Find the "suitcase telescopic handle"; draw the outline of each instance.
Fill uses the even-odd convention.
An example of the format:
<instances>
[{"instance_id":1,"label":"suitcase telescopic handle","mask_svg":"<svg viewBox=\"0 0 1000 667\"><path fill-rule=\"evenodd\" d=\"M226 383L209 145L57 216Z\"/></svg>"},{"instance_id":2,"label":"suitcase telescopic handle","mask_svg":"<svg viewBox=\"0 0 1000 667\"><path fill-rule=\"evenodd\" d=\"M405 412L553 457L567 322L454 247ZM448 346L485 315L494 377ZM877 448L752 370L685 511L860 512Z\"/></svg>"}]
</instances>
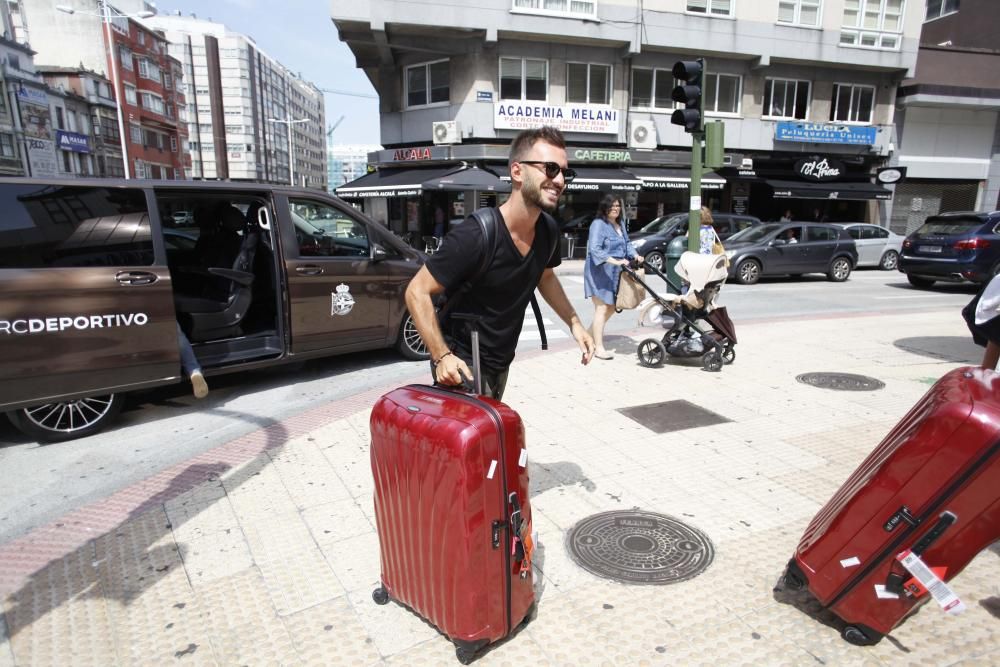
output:
<instances>
[{"instance_id":1,"label":"suitcase telescopic handle","mask_svg":"<svg viewBox=\"0 0 1000 667\"><path fill-rule=\"evenodd\" d=\"M951 526L957 521L957 517L952 511L944 511L939 516L932 528L928 531L910 548L910 552L918 556L924 552ZM892 569L887 576L885 587L887 591L900 595L903 591L903 584L907 574Z\"/></svg>"},{"instance_id":2,"label":"suitcase telescopic handle","mask_svg":"<svg viewBox=\"0 0 1000 667\"><path fill-rule=\"evenodd\" d=\"M480 315L476 315L457 313L453 313L450 317L454 319L468 321L471 327L471 340L473 368L472 388L476 395L482 395L483 391L481 365L479 345L479 325L482 319Z\"/></svg>"}]
</instances>

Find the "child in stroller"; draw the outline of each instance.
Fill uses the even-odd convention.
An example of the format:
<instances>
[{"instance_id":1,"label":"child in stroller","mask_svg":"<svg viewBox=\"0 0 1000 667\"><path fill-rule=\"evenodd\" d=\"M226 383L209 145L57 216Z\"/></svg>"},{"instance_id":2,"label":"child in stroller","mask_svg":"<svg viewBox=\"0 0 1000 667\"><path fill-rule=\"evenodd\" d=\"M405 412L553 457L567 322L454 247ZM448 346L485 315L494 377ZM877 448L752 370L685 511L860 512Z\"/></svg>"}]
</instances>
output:
<instances>
[{"instance_id":1,"label":"child in stroller","mask_svg":"<svg viewBox=\"0 0 1000 667\"><path fill-rule=\"evenodd\" d=\"M702 356L703 369L716 372L736 359L734 347L737 342L734 326L725 307L715 304L728 273L725 256L683 252L675 269L687 288L686 293L658 295L646 282L641 282L651 296L640 307L639 322L647 321L660 323L666 331L662 339L650 338L642 341L638 348L638 359L643 366L654 367L661 365L667 354L678 357ZM647 267L662 278L677 291L683 291L656 267ZM697 325L698 320L704 320L712 327L705 331Z\"/></svg>"}]
</instances>

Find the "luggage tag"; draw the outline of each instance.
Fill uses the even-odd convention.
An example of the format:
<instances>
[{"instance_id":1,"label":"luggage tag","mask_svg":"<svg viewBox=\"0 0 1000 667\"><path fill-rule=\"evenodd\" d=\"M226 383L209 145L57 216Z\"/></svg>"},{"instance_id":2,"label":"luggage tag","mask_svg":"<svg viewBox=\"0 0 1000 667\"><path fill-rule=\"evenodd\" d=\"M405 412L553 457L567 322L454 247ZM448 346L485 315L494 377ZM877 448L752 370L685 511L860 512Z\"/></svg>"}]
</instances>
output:
<instances>
[{"instance_id":1,"label":"luggage tag","mask_svg":"<svg viewBox=\"0 0 1000 667\"><path fill-rule=\"evenodd\" d=\"M965 611L966 607L953 590L917 555L909 549L897 555L897 559L903 566L932 597L947 614L955 615Z\"/></svg>"}]
</instances>

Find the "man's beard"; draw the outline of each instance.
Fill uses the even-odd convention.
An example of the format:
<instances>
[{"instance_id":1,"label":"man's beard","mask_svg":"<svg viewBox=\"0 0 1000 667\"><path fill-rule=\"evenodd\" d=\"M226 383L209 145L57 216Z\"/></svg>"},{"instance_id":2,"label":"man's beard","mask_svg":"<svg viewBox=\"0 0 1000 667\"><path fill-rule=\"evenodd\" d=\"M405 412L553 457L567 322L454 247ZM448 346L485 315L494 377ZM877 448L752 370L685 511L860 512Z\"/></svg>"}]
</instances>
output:
<instances>
[{"instance_id":1,"label":"man's beard","mask_svg":"<svg viewBox=\"0 0 1000 667\"><path fill-rule=\"evenodd\" d=\"M521 189L522 196L527 204L535 206L550 214L555 214L558 206L558 197L554 204L550 205L544 200L540 182L533 179L525 179Z\"/></svg>"}]
</instances>

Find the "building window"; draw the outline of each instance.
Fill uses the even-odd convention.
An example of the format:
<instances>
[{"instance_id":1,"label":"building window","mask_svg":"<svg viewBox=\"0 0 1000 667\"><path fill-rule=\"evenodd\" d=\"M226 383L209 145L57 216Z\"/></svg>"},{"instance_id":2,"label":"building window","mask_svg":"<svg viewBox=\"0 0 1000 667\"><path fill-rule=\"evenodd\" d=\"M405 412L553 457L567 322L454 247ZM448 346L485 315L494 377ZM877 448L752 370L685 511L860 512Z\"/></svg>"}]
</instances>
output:
<instances>
[{"instance_id":1,"label":"building window","mask_svg":"<svg viewBox=\"0 0 1000 667\"><path fill-rule=\"evenodd\" d=\"M141 93L142 105L143 107L159 114L163 115L165 111L163 99L155 94L144 91Z\"/></svg>"},{"instance_id":2,"label":"building window","mask_svg":"<svg viewBox=\"0 0 1000 667\"><path fill-rule=\"evenodd\" d=\"M133 62L133 55L129 49L119 46L119 59L122 67L129 71L133 71L134 67Z\"/></svg>"},{"instance_id":3,"label":"building window","mask_svg":"<svg viewBox=\"0 0 1000 667\"><path fill-rule=\"evenodd\" d=\"M687 0L686 6L688 12L718 16L733 16L733 10L734 0Z\"/></svg>"},{"instance_id":4,"label":"building window","mask_svg":"<svg viewBox=\"0 0 1000 667\"><path fill-rule=\"evenodd\" d=\"M545 101L547 97L548 62L544 60L513 58L500 58L500 100L528 100Z\"/></svg>"},{"instance_id":5,"label":"building window","mask_svg":"<svg viewBox=\"0 0 1000 667\"><path fill-rule=\"evenodd\" d=\"M767 79L765 85L763 107L763 114L768 117L806 120L810 94L810 82L797 80Z\"/></svg>"},{"instance_id":6,"label":"building window","mask_svg":"<svg viewBox=\"0 0 1000 667\"><path fill-rule=\"evenodd\" d=\"M450 85L449 81L450 69L448 60L439 61L412 66L406 68L406 93L407 107L415 107L448 102L450 98Z\"/></svg>"},{"instance_id":7,"label":"building window","mask_svg":"<svg viewBox=\"0 0 1000 667\"><path fill-rule=\"evenodd\" d=\"M670 70L662 69L650 69L634 68L632 72L632 85L630 106L642 108L673 109L675 105L671 97L672 90L675 85L675 81Z\"/></svg>"},{"instance_id":8,"label":"building window","mask_svg":"<svg viewBox=\"0 0 1000 667\"><path fill-rule=\"evenodd\" d=\"M65 126L63 108L61 107L55 107L56 117L56 125L57 129L64 130Z\"/></svg>"},{"instance_id":9,"label":"building window","mask_svg":"<svg viewBox=\"0 0 1000 667\"><path fill-rule=\"evenodd\" d=\"M821 12L821 0L779 0L779 9L778 22L782 23L807 26L818 26Z\"/></svg>"},{"instance_id":10,"label":"building window","mask_svg":"<svg viewBox=\"0 0 1000 667\"><path fill-rule=\"evenodd\" d=\"M8 158L12 158L16 157L16 154L14 146L14 138L12 134L0 133L0 157Z\"/></svg>"},{"instance_id":11,"label":"building window","mask_svg":"<svg viewBox=\"0 0 1000 667\"><path fill-rule=\"evenodd\" d=\"M71 153L67 151L62 151L63 165L63 171L67 173L73 173L71 158Z\"/></svg>"},{"instance_id":12,"label":"building window","mask_svg":"<svg viewBox=\"0 0 1000 667\"><path fill-rule=\"evenodd\" d=\"M875 93L875 88L871 86L844 84L834 84L831 102L830 121L836 121L858 123L871 123L874 105Z\"/></svg>"},{"instance_id":13,"label":"building window","mask_svg":"<svg viewBox=\"0 0 1000 667\"><path fill-rule=\"evenodd\" d=\"M175 152L176 153L178 149L178 145L176 136L171 136L170 139L170 146L171 152Z\"/></svg>"},{"instance_id":14,"label":"building window","mask_svg":"<svg viewBox=\"0 0 1000 667\"><path fill-rule=\"evenodd\" d=\"M845 0L843 24L840 41L841 46L897 50L900 45L904 0Z\"/></svg>"},{"instance_id":15,"label":"building window","mask_svg":"<svg viewBox=\"0 0 1000 667\"><path fill-rule=\"evenodd\" d=\"M142 131L140 126L134 124L130 124L130 135L132 143L142 145Z\"/></svg>"},{"instance_id":16,"label":"building window","mask_svg":"<svg viewBox=\"0 0 1000 667\"><path fill-rule=\"evenodd\" d=\"M513 9L535 13L554 14L591 18L596 16L597 4L596 0L513 0Z\"/></svg>"},{"instance_id":17,"label":"building window","mask_svg":"<svg viewBox=\"0 0 1000 667\"><path fill-rule=\"evenodd\" d=\"M704 77L703 108L706 113L735 114L740 113L741 77L736 75L714 74L710 73Z\"/></svg>"},{"instance_id":18,"label":"building window","mask_svg":"<svg viewBox=\"0 0 1000 667\"><path fill-rule=\"evenodd\" d=\"M172 85L172 78L169 73L163 72L163 85L167 90L171 89Z\"/></svg>"},{"instance_id":19,"label":"building window","mask_svg":"<svg viewBox=\"0 0 1000 667\"><path fill-rule=\"evenodd\" d=\"M959 0L927 0L926 5L926 13L925 20L931 20L959 11Z\"/></svg>"},{"instance_id":20,"label":"building window","mask_svg":"<svg viewBox=\"0 0 1000 667\"><path fill-rule=\"evenodd\" d=\"M574 103L585 103L606 105L610 104L612 72L611 66L607 65L576 63L568 63L567 68L567 102Z\"/></svg>"},{"instance_id":21,"label":"building window","mask_svg":"<svg viewBox=\"0 0 1000 667\"><path fill-rule=\"evenodd\" d=\"M138 61L138 72L140 77L154 81L158 83L162 83L161 71L155 63L145 58L140 58Z\"/></svg>"},{"instance_id":22,"label":"building window","mask_svg":"<svg viewBox=\"0 0 1000 667\"><path fill-rule=\"evenodd\" d=\"M9 54L7 57L7 62L9 66L15 70L20 70L19 56Z\"/></svg>"},{"instance_id":23,"label":"building window","mask_svg":"<svg viewBox=\"0 0 1000 667\"><path fill-rule=\"evenodd\" d=\"M137 34L137 40L140 45L145 45L145 34L144 32L140 30Z\"/></svg>"},{"instance_id":24,"label":"building window","mask_svg":"<svg viewBox=\"0 0 1000 667\"><path fill-rule=\"evenodd\" d=\"M126 83L124 86L125 94L125 98L126 102L132 105L137 105L137 91L136 87Z\"/></svg>"}]
</instances>

